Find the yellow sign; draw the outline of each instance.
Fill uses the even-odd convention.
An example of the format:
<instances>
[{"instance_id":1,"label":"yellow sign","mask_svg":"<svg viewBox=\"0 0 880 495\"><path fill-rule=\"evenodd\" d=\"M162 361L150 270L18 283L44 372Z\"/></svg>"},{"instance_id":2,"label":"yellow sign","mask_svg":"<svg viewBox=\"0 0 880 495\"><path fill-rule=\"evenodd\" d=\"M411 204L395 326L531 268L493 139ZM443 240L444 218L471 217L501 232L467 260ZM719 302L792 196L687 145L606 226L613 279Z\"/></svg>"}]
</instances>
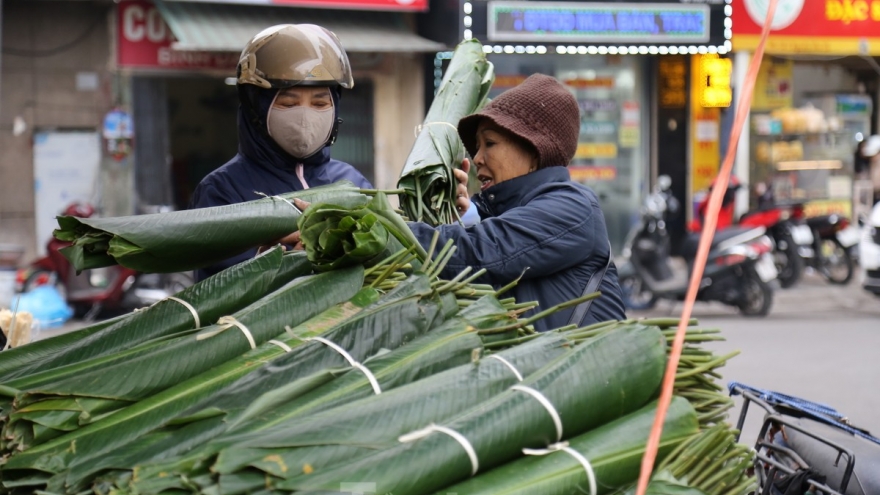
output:
<instances>
[{"instance_id":1,"label":"yellow sign","mask_svg":"<svg viewBox=\"0 0 880 495\"><path fill-rule=\"evenodd\" d=\"M697 193L707 191L717 174L720 167L720 108L707 108L693 103L690 107L690 133L689 144L690 150L689 187L689 205ZM691 101L699 101L706 84L701 72L703 56L697 55L691 57Z\"/></svg>"},{"instance_id":2,"label":"yellow sign","mask_svg":"<svg viewBox=\"0 0 880 495\"><path fill-rule=\"evenodd\" d=\"M852 201L848 199L844 200L823 200L807 202L804 206L804 214L808 217L822 216L835 214L847 217L852 219Z\"/></svg>"},{"instance_id":3,"label":"yellow sign","mask_svg":"<svg viewBox=\"0 0 880 495\"><path fill-rule=\"evenodd\" d=\"M771 34L767 40L765 48L767 54L790 55L839 55L843 56L860 55L880 56L880 38L875 37L867 38L852 36L848 37L812 36L775 36ZM754 51L760 40L760 35L738 34L732 39L734 51Z\"/></svg>"},{"instance_id":4,"label":"yellow sign","mask_svg":"<svg viewBox=\"0 0 880 495\"><path fill-rule=\"evenodd\" d=\"M753 94L752 109L761 110L771 110L781 108L789 108L793 106L793 73L794 61L769 57L764 57L756 81Z\"/></svg>"},{"instance_id":5,"label":"yellow sign","mask_svg":"<svg viewBox=\"0 0 880 495\"><path fill-rule=\"evenodd\" d=\"M569 169L570 175L572 180L579 182L608 181L614 180L617 175L615 166L570 166Z\"/></svg>"},{"instance_id":6,"label":"yellow sign","mask_svg":"<svg viewBox=\"0 0 880 495\"><path fill-rule=\"evenodd\" d=\"M686 76L686 57L682 56L664 56L659 59L658 65L659 83L658 85L659 103L662 108L684 108L687 103Z\"/></svg>"},{"instance_id":7,"label":"yellow sign","mask_svg":"<svg viewBox=\"0 0 880 495\"><path fill-rule=\"evenodd\" d=\"M618 150L616 143L579 143L577 149L575 156L576 159L586 159L601 158L605 159L612 158L617 158Z\"/></svg>"},{"instance_id":8,"label":"yellow sign","mask_svg":"<svg viewBox=\"0 0 880 495\"><path fill-rule=\"evenodd\" d=\"M732 68L732 60L719 58L717 54L707 54L700 57L699 72L701 77L700 81L701 83L700 104L704 107L729 107L732 100L732 92L730 83Z\"/></svg>"},{"instance_id":9,"label":"yellow sign","mask_svg":"<svg viewBox=\"0 0 880 495\"><path fill-rule=\"evenodd\" d=\"M603 88L606 89L613 88L615 84L615 79L610 77L598 77L600 78L588 79L568 79L563 81L565 85L577 89Z\"/></svg>"},{"instance_id":10,"label":"yellow sign","mask_svg":"<svg viewBox=\"0 0 880 495\"><path fill-rule=\"evenodd\" d=\"M839 21L846 25L855 22L871 20L876 21L880 21L880 3L876 0L869 3L867 0L826 0L825 7L825 15L827 20L832 21Z\"/></svg>"},{"instance_id":11,"label":"yellow sign","mask_svg":"<svg viewBox=\"0 0 880 495\"><path fill-rule=\"evenodd\" d=\"M621 126L619 130L619 143L622 148L634 148L639 145L640 137L640 129L636 126L627 126L625 127Z\"/></svg>"}]
</instances>

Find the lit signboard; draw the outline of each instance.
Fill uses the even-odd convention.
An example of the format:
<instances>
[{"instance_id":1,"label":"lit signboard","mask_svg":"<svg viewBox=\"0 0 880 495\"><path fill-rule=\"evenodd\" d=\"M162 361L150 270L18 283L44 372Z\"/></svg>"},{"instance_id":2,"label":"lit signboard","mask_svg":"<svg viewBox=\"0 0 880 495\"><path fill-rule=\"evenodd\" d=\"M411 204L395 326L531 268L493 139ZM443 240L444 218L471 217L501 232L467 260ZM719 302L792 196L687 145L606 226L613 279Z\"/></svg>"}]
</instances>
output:
<instances>
[{"instance_id":1,"label":"lit signboard","mask_svg":"<svg viewBox=\"0 0 880 495\"><path fill-rule=\"evenodd\" d=\"M631 42L648 43L704 43L709 41L710 27L710 7L704 4L690 4L686 5L637 3L588 3L520 1L489 1L488 6L488 39L494 41L534 42L603 43Z\"/></svg>"},{"instance_id":2,"label":"lit signboard","mask_svg":"<svg viewBox=\"0 0 880 495\"><path fill-rule=\"evenodd\" d=\"M701 80L705 81L705 85L701 88L700 95L700 104L704 107L708 108L715 107L729 107L732 100L732 90L730 85L732 68L732 62L730 59L720 58L716 55L709 54L701 56L700 67Z\"/></svg>"}]
</instances>

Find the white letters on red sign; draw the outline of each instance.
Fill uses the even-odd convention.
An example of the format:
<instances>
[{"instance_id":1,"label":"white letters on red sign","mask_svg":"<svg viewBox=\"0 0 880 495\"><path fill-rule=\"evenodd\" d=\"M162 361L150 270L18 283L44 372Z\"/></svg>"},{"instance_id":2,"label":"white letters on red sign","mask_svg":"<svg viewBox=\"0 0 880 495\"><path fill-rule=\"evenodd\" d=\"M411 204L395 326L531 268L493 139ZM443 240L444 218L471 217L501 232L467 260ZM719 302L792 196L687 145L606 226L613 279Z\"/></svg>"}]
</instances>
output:
<instances>
[{"instance_id":1,"label":"white letters on red sign","mask_svg":"<svg viewBox=\"0 0 880 495\"><path fill-rule=\"evenodd\" d=\"M168 33L167 27L158 10L154 7L147 8L146 10L140 5L133 4L126 6L123 15L123 33L126 39L133 42L138 42L143 40L145 36L150 42L159 43L167 39Z\"/></svg>"}]
</instances>

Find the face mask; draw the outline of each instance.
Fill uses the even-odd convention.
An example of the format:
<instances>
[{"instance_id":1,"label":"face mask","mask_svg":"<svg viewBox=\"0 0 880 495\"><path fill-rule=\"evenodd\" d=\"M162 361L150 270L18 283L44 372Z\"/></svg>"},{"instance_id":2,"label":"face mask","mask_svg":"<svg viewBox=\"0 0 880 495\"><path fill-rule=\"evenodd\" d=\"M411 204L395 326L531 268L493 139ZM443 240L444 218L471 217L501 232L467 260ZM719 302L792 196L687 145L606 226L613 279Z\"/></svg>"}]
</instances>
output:
<instances>
[{"instance_id":1,"label":"face mask","mask_svg":"<svg viewBox=\"0 0 880 495\"><path fill-rule=\"evenodd\" d=\"M329 137L333 127L334 115L332 107L324 110L318 110L303 106L298 106L285 109L271 107L268 113L267 120L268 133L280 147L295 158L307 158L323 147Z\"/></svg>"}]
</instances>

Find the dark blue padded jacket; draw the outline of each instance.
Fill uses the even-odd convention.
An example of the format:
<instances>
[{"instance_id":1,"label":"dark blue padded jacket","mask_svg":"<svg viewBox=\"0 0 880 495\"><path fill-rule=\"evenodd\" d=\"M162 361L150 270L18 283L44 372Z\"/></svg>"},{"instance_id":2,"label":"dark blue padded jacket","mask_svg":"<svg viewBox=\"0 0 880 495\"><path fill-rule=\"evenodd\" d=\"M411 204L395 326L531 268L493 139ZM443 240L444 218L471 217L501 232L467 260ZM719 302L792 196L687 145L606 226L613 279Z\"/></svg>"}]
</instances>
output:
<instances>
[{"instance_id":1,"label":"dark blue padded jacket","mask_svg":"<svg viewBox=\"0 0 880 495\"><path fill-rule=\"evenodd\" d=\"M567 168L554 165L495 185L472 198L479 208L481 223L466 228L459 225L445 225L435 228L423 223L409 224L421 244L427 248L430 244L435 231L439 231L438 245L442 245L449 239L453 239L457 250L441 275L446 278L453 277L467 266L476 271L484 268L488 271L481 281L499 288L523 275L512 292L518 302L538 301L540 309L546 309L582 295L592 274L605 267L609 259L610 247L604 218L595 193L587 187L571 181ZM603 295L594 301L580 325L614 319L625 319L625 314L615 265L611 262L599 287ZM570 308L536 322L535 329L543 331L567 325L574 309Z\"/></svg>"},{"instance_id":2,"label":"dark blue padded jacket","mask_svg":"<svg viewBox=\"0 0 880 495\"><path fill-rule=\"evenodd\" d=\"M258 91L256 100L258 119L248 119L243 108L238 113L239 151L231 160L205 177L196 188L190 203L190 208L201 208L226 205L260 199L259 193L274 195L297 191L310 187L329 184L342 180L347 180L362 188L371 189L371 184L350 164L330 158L330 147L326 146L321 150L308 158L300 160L291 156L280 148L268 134L265 125L266 117L277 90L269 90L253 87L249 91ZM255 248L216 265L196 271L196 279L201 280L235 264L255 256ZM335 113L338 106L338 91L332 91Z\"/></svg>"}]
</instances>

